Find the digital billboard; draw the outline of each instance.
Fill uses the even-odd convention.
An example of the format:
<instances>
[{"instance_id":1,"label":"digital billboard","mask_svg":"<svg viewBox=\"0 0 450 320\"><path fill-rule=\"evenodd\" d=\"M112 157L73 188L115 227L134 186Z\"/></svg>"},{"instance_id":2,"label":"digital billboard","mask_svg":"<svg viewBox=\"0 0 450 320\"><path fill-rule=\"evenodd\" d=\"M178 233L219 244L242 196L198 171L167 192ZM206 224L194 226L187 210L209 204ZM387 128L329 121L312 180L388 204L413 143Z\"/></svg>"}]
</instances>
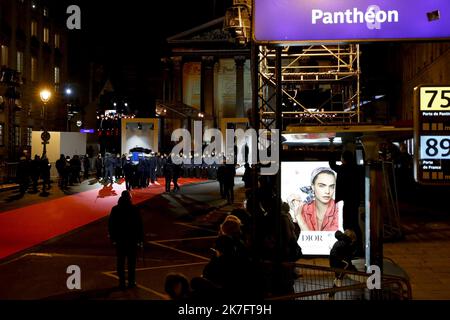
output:
<instances>
[{"instance_id":1,"label":"digital billboard","mask_svg":"<svg viewBox=\"0 0 450 320\"><path fill-rule=\"evenodd\" d=\"M415 88L415 176L416 181L425 184L450 185L450 86L442 85L423 85Z\"/></svg>"},{"instance_id":2,"label":"digital billboard","mask_svg":"<svg viewBox=\"0 0 450 320\"><path fill-rule=\"evenodd\" d=\"M344 1L328 0L255 0L253 12L253 34L255 42L304 42L310 41L331 42L391 40L426 39L441 39L450 38L450 0L348 0Z\"/></svg>"},{"instance_id":3,"label":"digital billboard","mask_svg":"<svg viewBox=\"0 0 450 320\"><path fill-rule=\"evenodd\" d=\"M281 167L281 195L282 201L288 203L290 208L290 214L293 219L299 226L301 231L298 241L299 246L302 248L302 253L306 255L329 255L331 248L336 241L335 234L337 230L343 231L343 201L336 203L335 201L337 173L329 167L328 162L318 161L295 161L293 162L282 162Z\"/></svg>"}]
</instances>

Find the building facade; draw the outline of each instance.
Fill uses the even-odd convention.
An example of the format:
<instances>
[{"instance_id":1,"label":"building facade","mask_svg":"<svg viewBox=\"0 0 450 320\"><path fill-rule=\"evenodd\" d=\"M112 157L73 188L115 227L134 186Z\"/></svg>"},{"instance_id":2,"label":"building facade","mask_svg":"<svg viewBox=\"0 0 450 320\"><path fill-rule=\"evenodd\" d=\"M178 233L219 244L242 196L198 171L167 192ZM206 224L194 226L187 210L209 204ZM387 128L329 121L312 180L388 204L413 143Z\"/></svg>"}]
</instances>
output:
<instances>
[{"instance_id":1,"label":"building facade","mask_svg":"<svg viewBox=\"0 0 450 320\"><path fill-rule=\"evenodd\" d=\"M67 80L68 63L67 58L67 30L65 25L67 17L66 9L59 1L15 0L0 0L0 44L1 48L0 57L2 72L0 87L1 104L0 113L0 162L17 160L26 150L30 153L32 131L39 131L45 126L48 131L64 131L67 125L67 106L63 94L63 87ZM50 90L52 96L44 108L38 92L44 89Z\"/></svg>"},{"instance_id":2,"label":"building facade","mask_svg":"<svg viewBox=\"0 0 450 320\"><path fill-rule=\"evenodd\" d=\"M211 128L220 128L223 119L247 118L247 112L251 107L251 97L250 47L237 45L231 35L223 30L223 18L219 18L166 39L172 52L170 56L162 58L163 76L163 86L162 99L157 101L156 108L156 114L161 120L161 150L169 150L171 133L178 128L185 128L193 131L193 121L202 121L204 130Z\"/></svg>"}]
</instances>

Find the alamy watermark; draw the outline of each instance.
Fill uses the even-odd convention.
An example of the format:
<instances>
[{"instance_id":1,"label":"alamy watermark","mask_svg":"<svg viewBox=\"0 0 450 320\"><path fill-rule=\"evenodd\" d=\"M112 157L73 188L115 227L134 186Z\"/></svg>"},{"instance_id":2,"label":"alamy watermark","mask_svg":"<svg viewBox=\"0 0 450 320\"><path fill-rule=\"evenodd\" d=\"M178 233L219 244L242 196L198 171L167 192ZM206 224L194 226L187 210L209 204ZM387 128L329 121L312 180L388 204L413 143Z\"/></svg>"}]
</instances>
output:
<instances>
[{"instance_id":1,"label":"alamy watermark","mask_svg":"<svg viewBox=\"0 0 450 320\"><path fill-rule=\"evenodd\" d=\"M75 30L73 29L80 30L81 28L81 10L79 6L77 5L71 5L67 8L66 13L71 15L66 19L66 25L69 30Z\"/></svg>"},{"instance_id":2,"label":"alamy watermark","mask_svg":"<svg viewBox=\"0 0 450 320\"><path fill-rule=\"evenodd\" d=\"M71 275L66 279L66 285L69 290L81 290L81 268L77 265L71 265L67 267L66 272L66 273Z\"/></svg>"},{"instance_id":3,"label":"alamy watermark","mask_svg":"<svg viewBox=\"0 0 450 320\"><path fill-rule=\"evenodd\" d=\"M264 129L259 130L259 134L252 128L246 130L238 129L226 129L225 137L219 129L213 128L207 128L203 134L202 121L194 121L194 133L192 138L191 132L185 128L176 129L171 136L171 140L177 143L172 150L171 155L172 161L176 164L197 164L201 165L203 162L209 165L226 163L229 164L235 164L236 155L235 150L237 141L244 141L248 148L248 164L255 164L259 161L261 165L261 174L266 175L273 175L277 173L279 169L279 150L280 145L279 130L275 129L268 130ZM203 149L203 142L208 140L209 144ZM238 148L237 153L241 155L245 151ZM193 157L190 156L193 150Z\"/></svg>"}]
</instances>

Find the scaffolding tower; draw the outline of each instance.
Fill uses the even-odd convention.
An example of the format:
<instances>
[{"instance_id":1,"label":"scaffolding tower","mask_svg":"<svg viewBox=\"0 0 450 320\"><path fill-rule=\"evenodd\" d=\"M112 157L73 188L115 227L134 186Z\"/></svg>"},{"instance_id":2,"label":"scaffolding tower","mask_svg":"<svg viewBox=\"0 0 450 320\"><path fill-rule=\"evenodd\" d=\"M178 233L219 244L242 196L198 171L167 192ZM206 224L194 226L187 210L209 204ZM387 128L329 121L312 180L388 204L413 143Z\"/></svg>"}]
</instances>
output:
<instances>
[{"instance_id":1,"label":"scaffolding tower","mask_svg":"<svg viewBox=\"0 0 450 320\"><path fill-rule=\"evenodd\" d=\"M360 122L360 50L358 44L338 44L330 45L290 46L283 47L254 45L254 89L257 94L255 97L262 128L274 128L278 106L280 109L282 127L276 127L284 130L287 125L329 125L355 124Z\"/></svg>"}]
</instances>

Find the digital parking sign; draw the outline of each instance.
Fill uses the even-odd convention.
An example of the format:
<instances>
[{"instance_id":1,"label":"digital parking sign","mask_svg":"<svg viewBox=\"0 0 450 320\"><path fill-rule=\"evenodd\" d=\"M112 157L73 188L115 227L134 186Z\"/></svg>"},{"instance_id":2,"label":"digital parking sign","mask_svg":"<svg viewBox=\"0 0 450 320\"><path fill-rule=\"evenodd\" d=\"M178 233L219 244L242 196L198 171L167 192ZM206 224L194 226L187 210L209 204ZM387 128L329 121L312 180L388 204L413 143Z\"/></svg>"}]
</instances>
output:
<instances>
[{"instance_id":1,"label":"digital parking sign","mask_svg":"<svg viewBox=\"0 0 450 320\"><path fill-rule=\"evenodd\" d=\"M441 39L450 38L450 0L313 0L254 0L253 17L253 39L259 43L284 42L352 42L391 40L430 39Z\"/></svg>"},{"instance_id":2,"label":"digital parking sign","mask_svg":"<svg viewBox=\"0 0 450 320\"><path fill-rule=\"evenodd\" d=\"M415 88L415 106L414 130L415 146L415 178L417 182L425 184L446 185L450 185L450 85L423 85Z\"/></svg>"}]
</instances>

